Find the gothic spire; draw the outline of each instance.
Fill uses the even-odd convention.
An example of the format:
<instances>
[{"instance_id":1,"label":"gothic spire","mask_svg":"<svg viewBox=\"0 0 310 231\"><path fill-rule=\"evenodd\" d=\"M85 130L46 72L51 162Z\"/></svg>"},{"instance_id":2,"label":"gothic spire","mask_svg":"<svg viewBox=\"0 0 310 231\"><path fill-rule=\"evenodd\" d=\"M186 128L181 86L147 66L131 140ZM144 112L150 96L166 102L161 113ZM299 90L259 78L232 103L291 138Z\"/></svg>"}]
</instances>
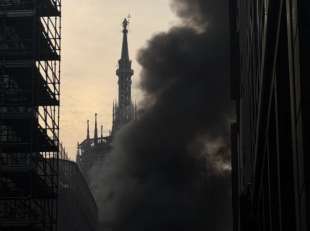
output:
<instances>
[{"instance_id":1,"label":"gothic spire","mask_svg":"<svg viewBox=\"0 0 310 231\"><path fill-rule=\"evenodd\" d=\"M128 42L127 35L128 33L128 29L129 21L125 18L123 22L123 41L122 45L121 60L124 61L129 61L129 57Z\"/></svg>"},{"instance_id":2,"label":"gothic spire","mask_svg":"<svg viewBox=\"0 0 310 231\"><path fill-rule=\"evenodd\" d=\"M114 112L115 118L113 122L113 130L117 130L121 127L127 123L133 118L132 113L131 90L131 86L132 82L131 78L134 73L131 67L131 60L129 59L128 44L127 33L128 35L128 27L129 21L125 18L123 21L123 39L121 59L119 61L119 66L116 72L118 79L119 90L118 93L118 104L116 104L114 108Z\"/></svg>"},{"instance_id":3,"label":"gothic spire","mask_svg":"<svg viewBox=\"0 0 310 231\"><path fill-rule=\"evenodd\" d=\"M89 124L89 120L87 120L87 138L85 139L89 140L90 138Z\"/></svg>"},{"instance_id":4,"label":"gothic spire","mask_svg":"<svg viewBox=\"0 0 310 231\"><path fill-rule=\"evenodd\" d=\"M94 137L94 143L97 144L98 142L98 135L97 120L97 113L95 113L95 122Z\"/></svg>"}]
</instances>

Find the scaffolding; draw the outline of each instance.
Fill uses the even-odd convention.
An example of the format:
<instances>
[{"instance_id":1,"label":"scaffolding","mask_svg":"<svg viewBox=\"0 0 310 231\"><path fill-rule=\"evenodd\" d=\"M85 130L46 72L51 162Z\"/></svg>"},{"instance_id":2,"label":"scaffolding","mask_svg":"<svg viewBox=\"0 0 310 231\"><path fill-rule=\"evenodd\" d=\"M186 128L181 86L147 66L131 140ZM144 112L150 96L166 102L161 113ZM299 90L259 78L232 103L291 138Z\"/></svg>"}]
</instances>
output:
<instances>
[{"instance_id":1,"label":"scaffolding","mask_svg":"<svg viewBox=\"0 0 310 231\"><path fill-rule=\"evenodd\" d=\"M40 230L53 231L57 229L57 203L58 181L59 135L59 113L60 79L61 24L61 0L0 0L0 7L0 230Z\"/></svg>"}]
</instances>

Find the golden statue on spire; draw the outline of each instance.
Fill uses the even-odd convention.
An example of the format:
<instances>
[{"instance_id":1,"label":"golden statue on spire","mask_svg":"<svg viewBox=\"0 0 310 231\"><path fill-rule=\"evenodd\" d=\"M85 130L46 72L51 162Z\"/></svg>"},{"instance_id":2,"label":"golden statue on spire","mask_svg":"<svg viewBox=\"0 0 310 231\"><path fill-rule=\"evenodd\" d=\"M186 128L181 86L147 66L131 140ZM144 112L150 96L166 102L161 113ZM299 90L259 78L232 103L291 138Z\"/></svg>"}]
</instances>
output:
<instances>
[{"instance_id":1,"label":"golden statue on spire","mask_svg":"<svg viewBox=\"0 0 310 231\"><path fill-rule=\"evenodd\" d=\"M127 30L127 28L129 24L129 20L126 18L124 18L123 22L123 26L124 30Z\"/></svg>"}]
</instances>

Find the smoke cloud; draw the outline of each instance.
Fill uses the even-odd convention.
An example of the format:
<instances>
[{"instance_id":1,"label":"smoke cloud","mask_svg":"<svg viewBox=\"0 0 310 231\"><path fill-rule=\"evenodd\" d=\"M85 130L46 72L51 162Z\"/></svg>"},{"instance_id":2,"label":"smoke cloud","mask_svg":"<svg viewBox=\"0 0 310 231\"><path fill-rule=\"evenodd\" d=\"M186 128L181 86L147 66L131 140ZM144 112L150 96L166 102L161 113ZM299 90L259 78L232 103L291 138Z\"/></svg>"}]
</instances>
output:
<instances>
[{"instance_id":1,"label":"smoke cloud","mask_svg":"<svg viewBox=\"0 0 310 231\"><path fill-rule=\"evenodd\" d=\"M113 227L113 230L158 231L189 230L194 231L199 230L226 231L231 230L230 155L229 136L229 123L232 116L232 106L229 99L228 0L174 0L171 4L172 8L183 21L181 26L173 27L169 32L156 34L139 53L138 60L143 69L142 74L141 87L145 94L145 99L140 106L143 113L140 119L123 128L116 136L113 142L113 151L107 155L105 163L93 167L90 173L92 181L91 185L100 209L100 219L105 227Z\"/></svg>"}]
</instances>

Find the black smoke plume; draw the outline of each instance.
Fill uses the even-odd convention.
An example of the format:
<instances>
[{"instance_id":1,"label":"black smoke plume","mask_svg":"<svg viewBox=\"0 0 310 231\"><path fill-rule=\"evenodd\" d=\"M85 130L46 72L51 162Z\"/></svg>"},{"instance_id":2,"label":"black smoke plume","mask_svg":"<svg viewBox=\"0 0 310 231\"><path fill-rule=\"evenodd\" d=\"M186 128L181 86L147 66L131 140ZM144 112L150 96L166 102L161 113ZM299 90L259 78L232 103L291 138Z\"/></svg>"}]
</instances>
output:
<instances>
[{"instance_id":1,"label":"black smoke plume","mask_svg":"<svg viewBox=\"0 0 310 231\"><path fill-rule=\"evenodd\" d=\"M230 161L229 132L229 121L232 116L232 108L229 98L229 61L228 46L229 42L228 23L228 0L174 0L171 7L183 21L183 25L174 27L168 33L161 33L152 38L144 49L139 52L138 60L143 69L142 74L141 87L145 94L145 99L141 105L144 112L140 119L128 125L118 133L113 142L114 150L108 155L104 164L91 169L92 187L100 209L100 217L104 226L112 226L113 230L142 231L165 231L197 230L227 231L231 229Z\"/></svg>"}]
</instances>

